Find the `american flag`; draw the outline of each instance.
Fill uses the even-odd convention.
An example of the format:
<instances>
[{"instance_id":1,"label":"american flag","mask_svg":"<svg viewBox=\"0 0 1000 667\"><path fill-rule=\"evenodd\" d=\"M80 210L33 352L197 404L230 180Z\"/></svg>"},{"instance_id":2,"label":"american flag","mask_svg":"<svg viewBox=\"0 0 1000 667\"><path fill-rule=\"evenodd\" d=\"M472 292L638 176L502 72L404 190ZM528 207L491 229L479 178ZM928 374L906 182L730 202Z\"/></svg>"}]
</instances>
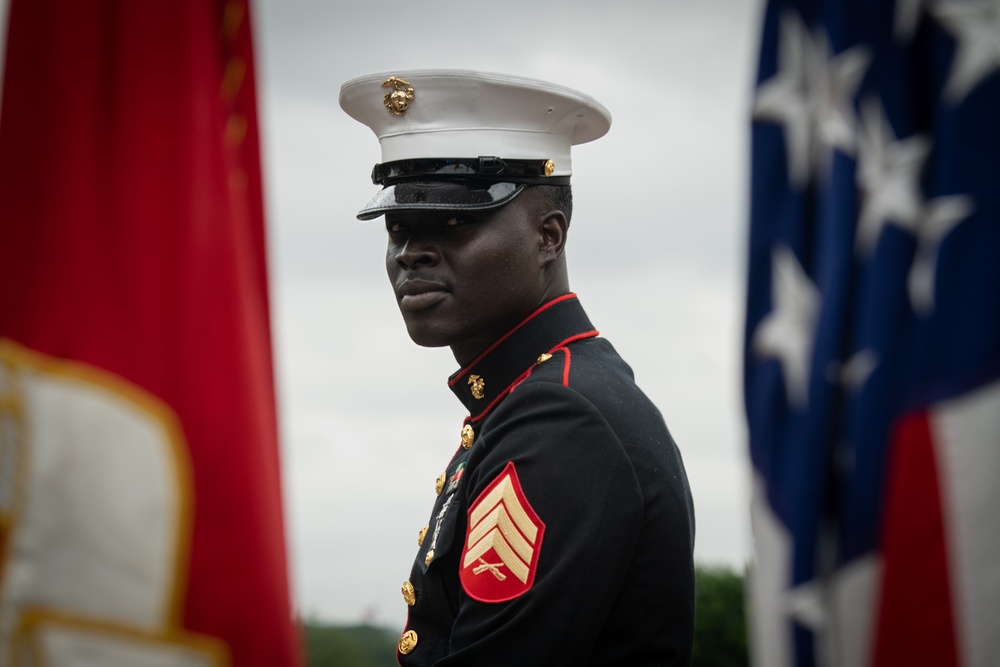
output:
<instances>
[{"instance_id":1,"label":"american flag","mask_svg":"<svg viewBox=\"0 0 1000 667\"><path fill-rule=\"evenodd\" d=\"M1000 321L1000 0L773 0L765 8L758 75L752 103L752 170L744 388L754 475L754 562L750 578L753 657L757 667L931 665L993 666L1000 664Z\"/></svg>"}]
</instances>

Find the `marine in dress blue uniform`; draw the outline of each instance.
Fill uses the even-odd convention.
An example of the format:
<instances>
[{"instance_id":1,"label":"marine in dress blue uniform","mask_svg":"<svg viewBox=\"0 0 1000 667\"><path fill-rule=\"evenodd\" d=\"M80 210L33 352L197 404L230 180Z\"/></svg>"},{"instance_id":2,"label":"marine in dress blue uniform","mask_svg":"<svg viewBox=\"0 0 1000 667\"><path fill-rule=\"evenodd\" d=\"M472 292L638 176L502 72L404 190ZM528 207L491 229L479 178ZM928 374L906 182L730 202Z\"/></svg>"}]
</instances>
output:
<instances>
[{"instance_id":1,"label":"marine in dress blue uniform","mask_svg":"<svg viewBox=\"0 0 1000 667\"><path fill-rule=\"evenodd\" d=\"M347 112L373 129L382 144L383 161L373 169L373 181L384 187L358 215L363 220L385 215L388 234L387 266L409 334L420 345L450 345L461 367L447 382L469 413L457 435L455 453L433 485L436 495L427 526L419 532L413 568L401 591L410 613L396 652L400 665L472 666L589 665L689 665L693 624L693 506L681 457L659 411L636 385L631 368L599 334L568 285L563 251L570 217L568 198L551 194L569 186L571 146L601 137L611 124L607 110L582 93L532 79L462 71L425 71L364 76L343 85L340 102Z\"/></svg>"}]
</instances>

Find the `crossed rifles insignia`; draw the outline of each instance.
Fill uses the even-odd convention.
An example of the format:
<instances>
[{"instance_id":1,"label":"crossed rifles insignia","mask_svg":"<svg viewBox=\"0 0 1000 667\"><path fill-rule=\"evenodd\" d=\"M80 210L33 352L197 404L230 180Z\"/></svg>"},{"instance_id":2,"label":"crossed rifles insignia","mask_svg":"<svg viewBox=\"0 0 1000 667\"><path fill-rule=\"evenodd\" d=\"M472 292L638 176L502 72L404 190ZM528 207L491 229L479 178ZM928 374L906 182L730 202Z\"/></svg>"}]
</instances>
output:
<instances>
[{"instance_id":1,"label":"crossed rifles insignia","mask_svg":"<svg viewBox=\"0 0 1000 667\"><path fill-rule=\"evenodd\" d=\"M506 575L502 573L499 569L503 564L503 562L497 563L487 563L483 558L479 558L479 565L473 569L473 574L478 575L486 571L490 572L500 581L506 580Z\"/></svg>"},{"instance_id":2,"label":"crossed rifles insignia","mask_svg":"<svg viewBox=\"0 0 1000 667\"><path fill-rule=\"evenodd\" d=\"M472 598L484 602L501 602L515 598L530 589L533 584L545 526L533 509L524 494L513 462L508 462L504 469L479 496L470 508L467 532L461 562L460 578L464 589ZM479 576L490 572L492 577Z\"/></svg>"}]
</instances>

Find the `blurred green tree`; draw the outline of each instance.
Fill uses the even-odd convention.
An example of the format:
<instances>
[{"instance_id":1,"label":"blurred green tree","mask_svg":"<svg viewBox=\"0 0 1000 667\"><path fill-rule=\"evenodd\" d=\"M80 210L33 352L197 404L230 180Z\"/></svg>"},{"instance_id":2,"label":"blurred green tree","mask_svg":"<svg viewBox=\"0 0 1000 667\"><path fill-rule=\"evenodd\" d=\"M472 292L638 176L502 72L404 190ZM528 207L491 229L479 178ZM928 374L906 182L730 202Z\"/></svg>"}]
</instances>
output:
<instances>
[{"instance_id":1,"label":"blurred green tree","mask_svg":"<svg viewBox=\"0 0 1000 667\"><path fill-rule=\"evenodd\" d=\"M397 635L386 629L367 625L349 626L326 625L313 619L302 623L302 634L308 667L398 667L395 657Z\"/></svg>"},{"instance_id":2,"label":"blurred green tree","mask_svg":"<svg viewBox=\"0 0 1000 667\"><path fill-rule=\"evenodd\" d=\"M729 567L720 566L696 565L695 607L695 622L692 667L744 667L749 664L747 638L747 628L745 608L744 576Z\"/></svg>"},{"instance_id":3,"label":"blurred green tree","mask_svg":"<svg viewBox=\"0 0 1000 667\"><path fill-rule=\"evenodd\" d=\"M744 591L744 576L731 568L719 566L697 565L696 570L695 604L696 608L692 667L747 667L748 661ZM315 620L307 620L302 623L302 632L308 667L397 667L395 656L398 632L368 625L344 626L329 625Z\"/></svg>"}]
</instances>

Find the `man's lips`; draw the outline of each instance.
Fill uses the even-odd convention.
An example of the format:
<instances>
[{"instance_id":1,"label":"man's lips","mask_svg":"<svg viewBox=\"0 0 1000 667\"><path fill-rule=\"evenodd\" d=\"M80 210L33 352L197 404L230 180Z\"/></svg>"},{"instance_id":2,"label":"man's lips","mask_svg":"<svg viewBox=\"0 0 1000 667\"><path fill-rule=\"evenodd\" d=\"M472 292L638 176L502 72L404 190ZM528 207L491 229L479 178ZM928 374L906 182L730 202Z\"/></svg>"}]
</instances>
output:
<instances>
[{"instance_id":1,"label":"man's lips","mask_svg":"<svg viewBox=\"0 0 1000 667\"><path fill-rule=\"evenodd\" d=\"M446 285L437 282L419 279L411 279L403 282L397 289L397 294L401 308L407 310L419 310L435 305L447 297L449 291Z\"/></svg>"}]
</instances>

